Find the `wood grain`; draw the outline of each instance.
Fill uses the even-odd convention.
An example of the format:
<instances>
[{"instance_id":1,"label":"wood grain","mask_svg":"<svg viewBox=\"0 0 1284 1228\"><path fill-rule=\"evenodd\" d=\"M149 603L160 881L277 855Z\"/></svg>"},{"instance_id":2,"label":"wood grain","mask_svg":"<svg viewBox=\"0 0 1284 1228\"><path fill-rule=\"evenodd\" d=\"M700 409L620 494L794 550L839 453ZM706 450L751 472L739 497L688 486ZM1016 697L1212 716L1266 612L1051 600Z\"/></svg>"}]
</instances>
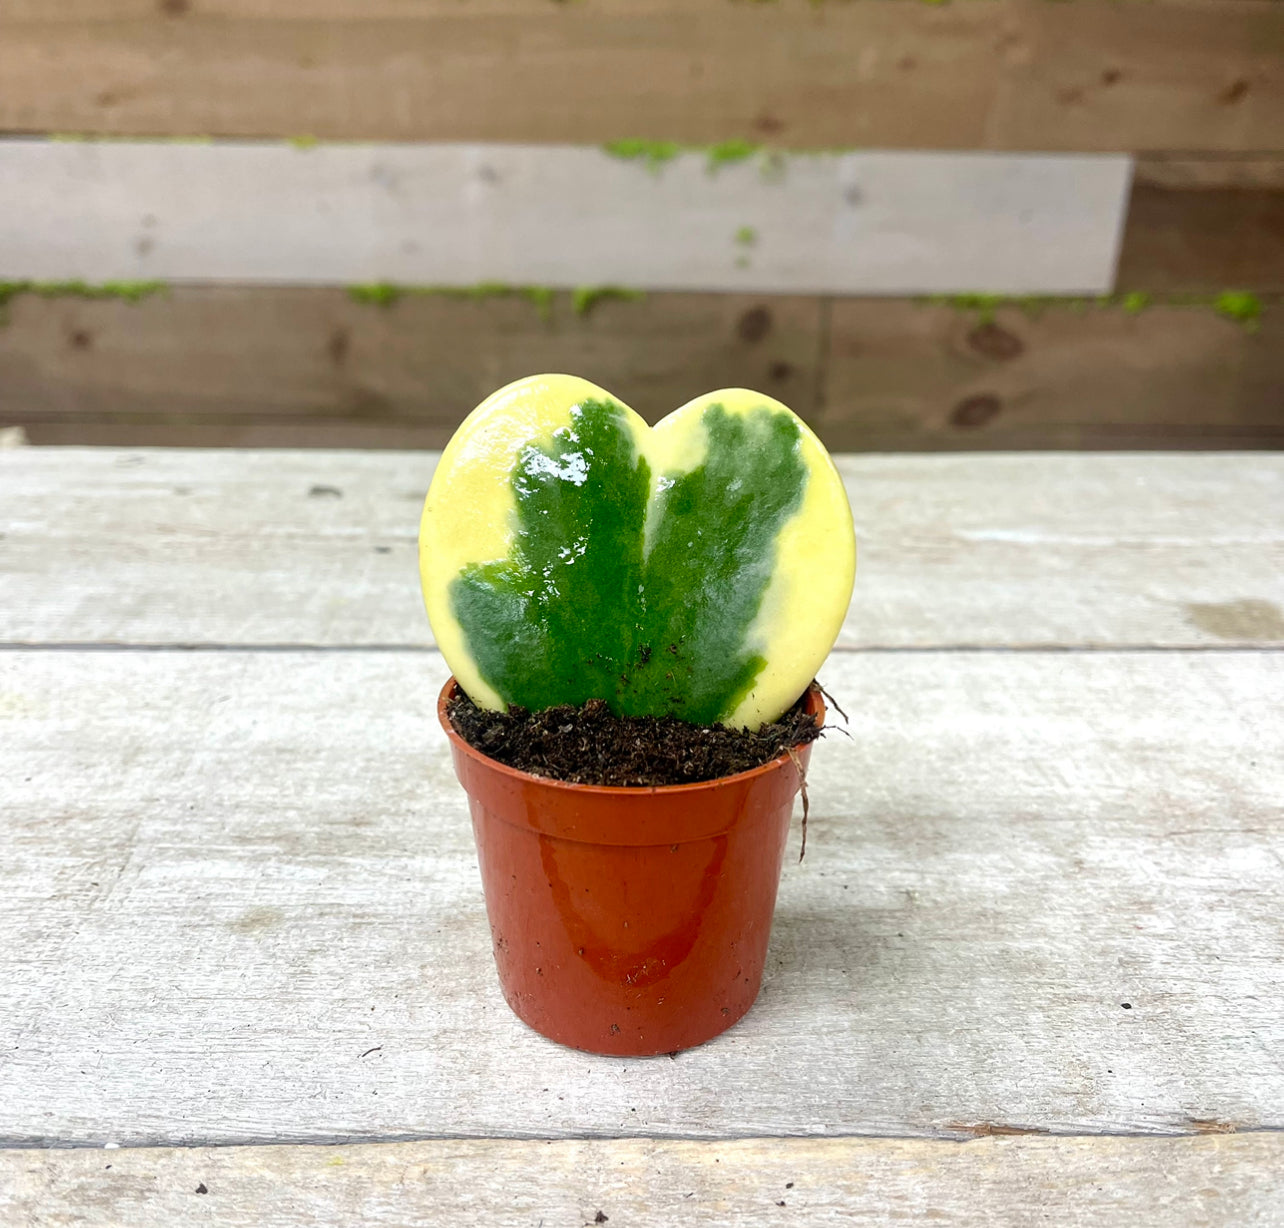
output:
<instances>
[{"instance_id":1,"label":"wood grain","mask_svg":"<svg viewBox=\"0 0 1284 1228\"><path fill-rule=\"evenodd\" d=\"M496 0L490 3L330 0L205 0L201 4L120 0L50 6L23 0L0 4L0 130L276 137L301 133L348 139L600 142L633 135L703 144L735 137L806 147L1056 150L1280 150L1284 145L1284 93L1278 55L1283 17L1270 0L1117 4L1083 0L1071 10L1011 0L939 8L906 4L757 5L659 0L556 6L540 0Z\"/></svg>"},{"instance_id":2,"label":"wood grain","mask_svg":"<svg viewBox=\"0 0 1284 1228\"><path fill-rule=\"evenodd\" d=\"M835 654L821 678L852 715L851 738L831 737L813 756L808 860L788 856L763 992L750 1016L722 1039L672 1060L618 1061L562 1050L511 1017L495 983L467 816L432 709L445 669L434 653L77 651L0 653L0 828L0 976L7 1004L0 1022L0 1137L12 1143L185 1144L454 1136L695 1137L880 1134L960 1138L1014 1132L1153 1133L1284 1127L1284 927L1278 905L1284 882L1280 691L1281 653Z\"/></svg>"},{"instance_id":3,"label":"wood grain","mask_svg":"<svg viewBox=\"0 0 1284 1228\"><path fill-rule=\"evenodd\" d=\"M1284 289L1284 190L1236 186L1213 189L1178 189L1137 183L1131 194L1116 283L1122 288L1166 292L1215 292L1234 287L1277 293Z\"/></svg>"},{"instance_id":4,"label":"wood grain","mask_svg":"<svg viewBox=\"0 0 1284 1228\"><path fill-rule=\"evenodd\" d=\"M861 557L853 603L839 642L842 648L1284 646L1284 457L1019 455L839 457L855 515ZM0 643L235 644L426 646L431 637L418 594L415 543L419 514L436 459L432 454L179 451L125 452L23 448L0 454Z\"/></svg>"},{"instance_id":5,"label":"wood grain","mask_svg":"<svg viewBox=\"0 0 1284 1228\"><path fill-rule=\"evenodd\" d=\"M0 275L40 280L199 279L323 283L394 281L405 283L679 286L701 290L828 290L845 293L932 291L1070 292L1111 288L1127 167L1122 159L942 154L761 154L713 173L706 154L687 152L661 168L622 164L593 148L545 150L501 145L323 147L9 141L0 141ZM1128 207L1117 281L1126 290L1215 292L1234 287L1268 293L1284 290L1284 162L1262 158L1165 156L1141 159ZM584 202L562 190L567 181L594 183ZM754 230L752 245L733 241L745 225Z\"/></svg>"},{"instance_id":6,"label":"wood grain","mask_svg":"<svg viewBox=\"0 0 1284 1228\"><path fill-rule=\"evenodd\" d=\"M462 418L497 387L535 371L572 371L612 390L652 421L710 389L747 384L769 391L811 419L819 403L823 307L818 298L734 295L649 295L637 301L604 300L577 316L568 293L553 296L546 316L521 294L472 298L411 294L387 308L357 303L342 289L177 287L139 304L23 295L9 305L9 326L0 328L0 423L25 424L37 443L118 431L137 440L206 442L199 432L223 432L223 443L252 443L275 431L273 441L363 446L443 446Z\"/></svg>"},{"instance_id":7,"label":"wood grain","mask_svg":"<svg viewBox=\"0 0 1284 1228\"><path fill-rule=\"evenodd\" d=\"M1134 159L1134 186L1189 190L1229 189L1276 191L1284 190L1284 158L1247 155L1209 155L1194 157L1188 154L1167 153L1146 155Z\"/></svg>"},{"instance_id":8,"label":"wood grain","mask_svg":"<svg viewBox=\"0 0 1284 1228\"><path fill-rule=\"evenodd\" d=\"M385 282L463 287L489 282L569 288L600 285L701 291L915 293L990 290L1009 293L1096 293L1111 287L1131 167L1124 156L866 151L745 160L712 171L705 155L684 153L658 169L589 147L494 144L328 144L304 150L269 142L174 143L0 141L0 247L7 276L41 281L146 279L325 284Z\"/></svg>"},{"instance_id":9,"label":"wood grain","mask_svg":"<svg viewBox=\"0 0 1284 1228\"><path fill-rule=\"evenodd\" d=\"M844 298L833 302L823 409L817 428L830 448L887 450L1065 448L1279 448L1284 441L1284 310L1273 304L1264 311L1255 331L1216 314L1210 307L1152 305L1134 315L1120 308L999 308L988 322L982 312Z\"/></svg>"},{"instance_id":10,"label":"wood grain","mask_svg":"<svg viewBox=\"0 0 1284 1228\"><path fill-rule=\"evenodd\" d=\"M946 1225L994 1224L1000 1228L1026 1228L1052 1220L1069 1228L1161 1222L1174 1228L1220 1223L1272 1225L1284 1194L1284 1141L1276 1134L1169 1139L984 1138L964 1145L916 1140L746 1140L721 1143L640 1140L535 1142L460 1140L337 1148L303 1147L0 1152L0 1209L47 1228L67 1226L161 1228L211 1215L228 1228L292 1228L320 1223L389 1226L409 1223L521 1225L611 1222L642 1228L683 1224L738 1228L759 1225L880 1225L909 1216Z\"/></svg>"},{"instance_id":11,"label":"wood grain","mask_svg":"<svg viewBox=\"0 0 1284 1228\"><path fill-rule=\"evenodd\" d=\"M0 427L22 426L33 443L216 446L442 447L465 413L502 383L537 370L573 370L611 389L653 420L698 394L720 386L751 386L773 394L810 420L831 448L899 451L1004 448L1269 448L1284 441L1284 307L1268 297L1256 332L1217 315L1211 307L1151 307L1135 316L1119 308L1002 309L986 329L980 313L904 300L824 300L800 296L655 294L637 302L605 301L577 317L566 294L554 297L547 320L522 297L475 300L411 295L384 309L356 303L336 289L176 287L138 304L22 295L8 305L8 325L0 328Z\"/></svg>"}]
</instances>

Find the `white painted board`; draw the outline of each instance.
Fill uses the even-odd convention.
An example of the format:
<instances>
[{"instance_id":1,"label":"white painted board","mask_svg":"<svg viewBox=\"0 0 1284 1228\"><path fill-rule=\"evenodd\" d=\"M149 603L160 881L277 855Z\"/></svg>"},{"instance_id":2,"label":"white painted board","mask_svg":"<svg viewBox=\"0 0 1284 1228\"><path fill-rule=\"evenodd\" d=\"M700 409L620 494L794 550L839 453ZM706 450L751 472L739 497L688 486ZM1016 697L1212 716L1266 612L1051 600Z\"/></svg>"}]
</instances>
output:
<instances>
[{"instance_id":1,"label":"white painted board","mask_svg":"<svg viewBox=\"0 0 1284 1228\"><path fill-rule=\"evenodd\" d=\"M512 1017L496 985L466 809L432 711L445 668L428 652L26 651L0 653L0 1143L181 1144L451 1136L735 1137L875 1134L964 1138L993 1132L1142 1133L1284 1128L1284 755L1284 653L1234 652L835 654L821 678L852 715L851 738L833 734L814 751L807 860L799 865L793 828L761 999L737 1028L676 1060L593 1058L544 1041Z\"/></svg>"},{"instance_id":2,"label":"white painted board","mask_svg":"<svg viewBox=\"0 0 1284 1228\"><path fill-rule=\"evenodd\" d=\"M843 648L1284 646L1284 457L1252 455L1038 454L838 457L855 513L860 558L853 603L838 643ZM432 643L419 595L415 542L422 502L436 462L433 453L127 451L20 448L0 453L0 643L61 643L406 646Z\"/></svg>"},{"instance_id":3,"label":"white painted board","mask_svg":"<svg viewBox=\"0 0 1284 1228\"><path fill-rule=\"evenodd\" d=\"M344 1147L265 1147L172 1149L0 1151L0 1215L46 1228L165 1228L208 1221L224 1228L311 1228L316 1224L400 1228L408 1224L521 1226L618 1224L633 1228L777 1228L926 1222L944 1226L1107 1228L1277 1225L1284 1196L1284 1135L1251 1134L1177 1139L1129 1138L987 1138L968 1143L878 1139L764 1139L723 1142L623 1140L451 1140Z\"/></svg>"},{"instance_id":4,"label":"white painted board","mask_svg":"<svg viewBox=\"0 0 1284 1228\"><path fill-rule=\"evenodd\" d=\"M209 280L281 283L398 283L457 286L494 282L562 287L614 285L647 289L895 294L971 291L1011 293L1100 293L1112 286L1131 172L1127 155L869 152L788 156L767 165L759 157L711 171L704 154L684 154L655 172L592 147L452 144L323 145L305 149L274 142L173 143L9 140L0 142L0 278Z\"/></svg>"}]
</instances>

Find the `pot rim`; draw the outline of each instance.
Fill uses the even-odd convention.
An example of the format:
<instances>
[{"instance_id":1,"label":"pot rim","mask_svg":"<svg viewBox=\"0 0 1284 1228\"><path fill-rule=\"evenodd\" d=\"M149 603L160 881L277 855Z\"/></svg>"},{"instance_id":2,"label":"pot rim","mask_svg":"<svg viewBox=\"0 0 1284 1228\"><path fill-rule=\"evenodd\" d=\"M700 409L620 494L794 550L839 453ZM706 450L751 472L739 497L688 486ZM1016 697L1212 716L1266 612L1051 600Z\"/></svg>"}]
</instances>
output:
<instances>
[{"instance_id":1,"label":"pot rim","mask_svg":"<svg viewBox=\"0 0 1284 1228\"><path fill-rule=\"evenodd\" d=\"M710 780L676 785L652 786L607 786L564 781L523 771L501 763L473 747L453 727L447 713L447 704L461 688L452 673L439 694L437 709L439 721L451 744L471 758L484 763L488 769L517 782L530 782L542 787L583 796L599 796L605 798L653 796L679 796L724 787L730 783L748 782L794 762L788 752L754 768ZM818 685L813 679L806 691L808 709L822 727L826 714L826 707ZM811 743L799 743L792 748L796 753Z\"/></svg>"}]
</instances>

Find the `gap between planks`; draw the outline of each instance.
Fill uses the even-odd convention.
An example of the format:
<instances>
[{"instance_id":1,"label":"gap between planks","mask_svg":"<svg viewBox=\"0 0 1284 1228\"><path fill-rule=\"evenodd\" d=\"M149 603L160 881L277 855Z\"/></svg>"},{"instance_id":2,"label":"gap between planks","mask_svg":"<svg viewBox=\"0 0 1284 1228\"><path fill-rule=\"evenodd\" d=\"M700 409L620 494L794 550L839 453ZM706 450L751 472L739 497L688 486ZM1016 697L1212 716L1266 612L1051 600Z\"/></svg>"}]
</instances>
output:
<instances>
[{"instance_id":1,"label":"gap between planks","mask_svg":"<svg viewBox=\"0 0 1284 1228\"><path fill-rule=\"evenodd\" d=\"M489 1132L472 1134L423 1132L282 1136L269 1142L253 1135L241 1140L218 1138L176 1141L132 1142L125 1146L56 1138L36 1140L19 1136L0 1136L0 1159L7 1153L35 1151L99 1151L134 1152L218 1150L243 1150L268 1147L311 1148L412 1144L500 1142L518 1143L549 1142L597 1144L626 1143L653 1144L688 1143L715 1147L722 1143L903 1142L965 1146L989 1138L1033 1138L1051 1142L1105 1139L1138 1140L1183 1140L1204 1137L1284 1136L1284 1126L1261 1125L1239 1126L1223 1121L1198 1121L1188 1129L1061 1131L1030 1126L991 1122L959 1123L956 1128L931 1131L847 1131L843 1133L771 1133L730 1131L717 1137L683 1132L607 1135L585 1132L513 1133Z\"/></svg>"}]
</instances>

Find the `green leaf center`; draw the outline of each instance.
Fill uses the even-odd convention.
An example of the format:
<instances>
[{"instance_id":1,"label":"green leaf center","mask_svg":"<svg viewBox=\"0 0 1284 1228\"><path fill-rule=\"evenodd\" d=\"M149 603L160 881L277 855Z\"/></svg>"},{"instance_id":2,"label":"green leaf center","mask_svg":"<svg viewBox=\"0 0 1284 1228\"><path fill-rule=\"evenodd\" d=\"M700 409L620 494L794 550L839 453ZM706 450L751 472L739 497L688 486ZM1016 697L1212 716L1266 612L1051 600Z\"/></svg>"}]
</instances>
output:
<instances>
[{"instance_id":1,"label":"green leaf center","mask_svg":"<svg viewBox=\"0 0 1284 1228\"><path fill-rule=\"evenodd\" d=\"M508 558L466 567L451 584L451 604L482 676L506 702L534 710L601 697L621 716L671 714L700 725L726 718L747 694L764 663L749 636L775 566L777 537L801 504L807 477L796 420L765 406L737 415L714 403L702 415L707 444L702 461L688 472L665 472L653 485L650 465L637 449L623 410L612 401L587 400L571 409L569 424L555 432L549 444L524 446L512 471L516 529Z\"/></svg>"}]
</instances>

